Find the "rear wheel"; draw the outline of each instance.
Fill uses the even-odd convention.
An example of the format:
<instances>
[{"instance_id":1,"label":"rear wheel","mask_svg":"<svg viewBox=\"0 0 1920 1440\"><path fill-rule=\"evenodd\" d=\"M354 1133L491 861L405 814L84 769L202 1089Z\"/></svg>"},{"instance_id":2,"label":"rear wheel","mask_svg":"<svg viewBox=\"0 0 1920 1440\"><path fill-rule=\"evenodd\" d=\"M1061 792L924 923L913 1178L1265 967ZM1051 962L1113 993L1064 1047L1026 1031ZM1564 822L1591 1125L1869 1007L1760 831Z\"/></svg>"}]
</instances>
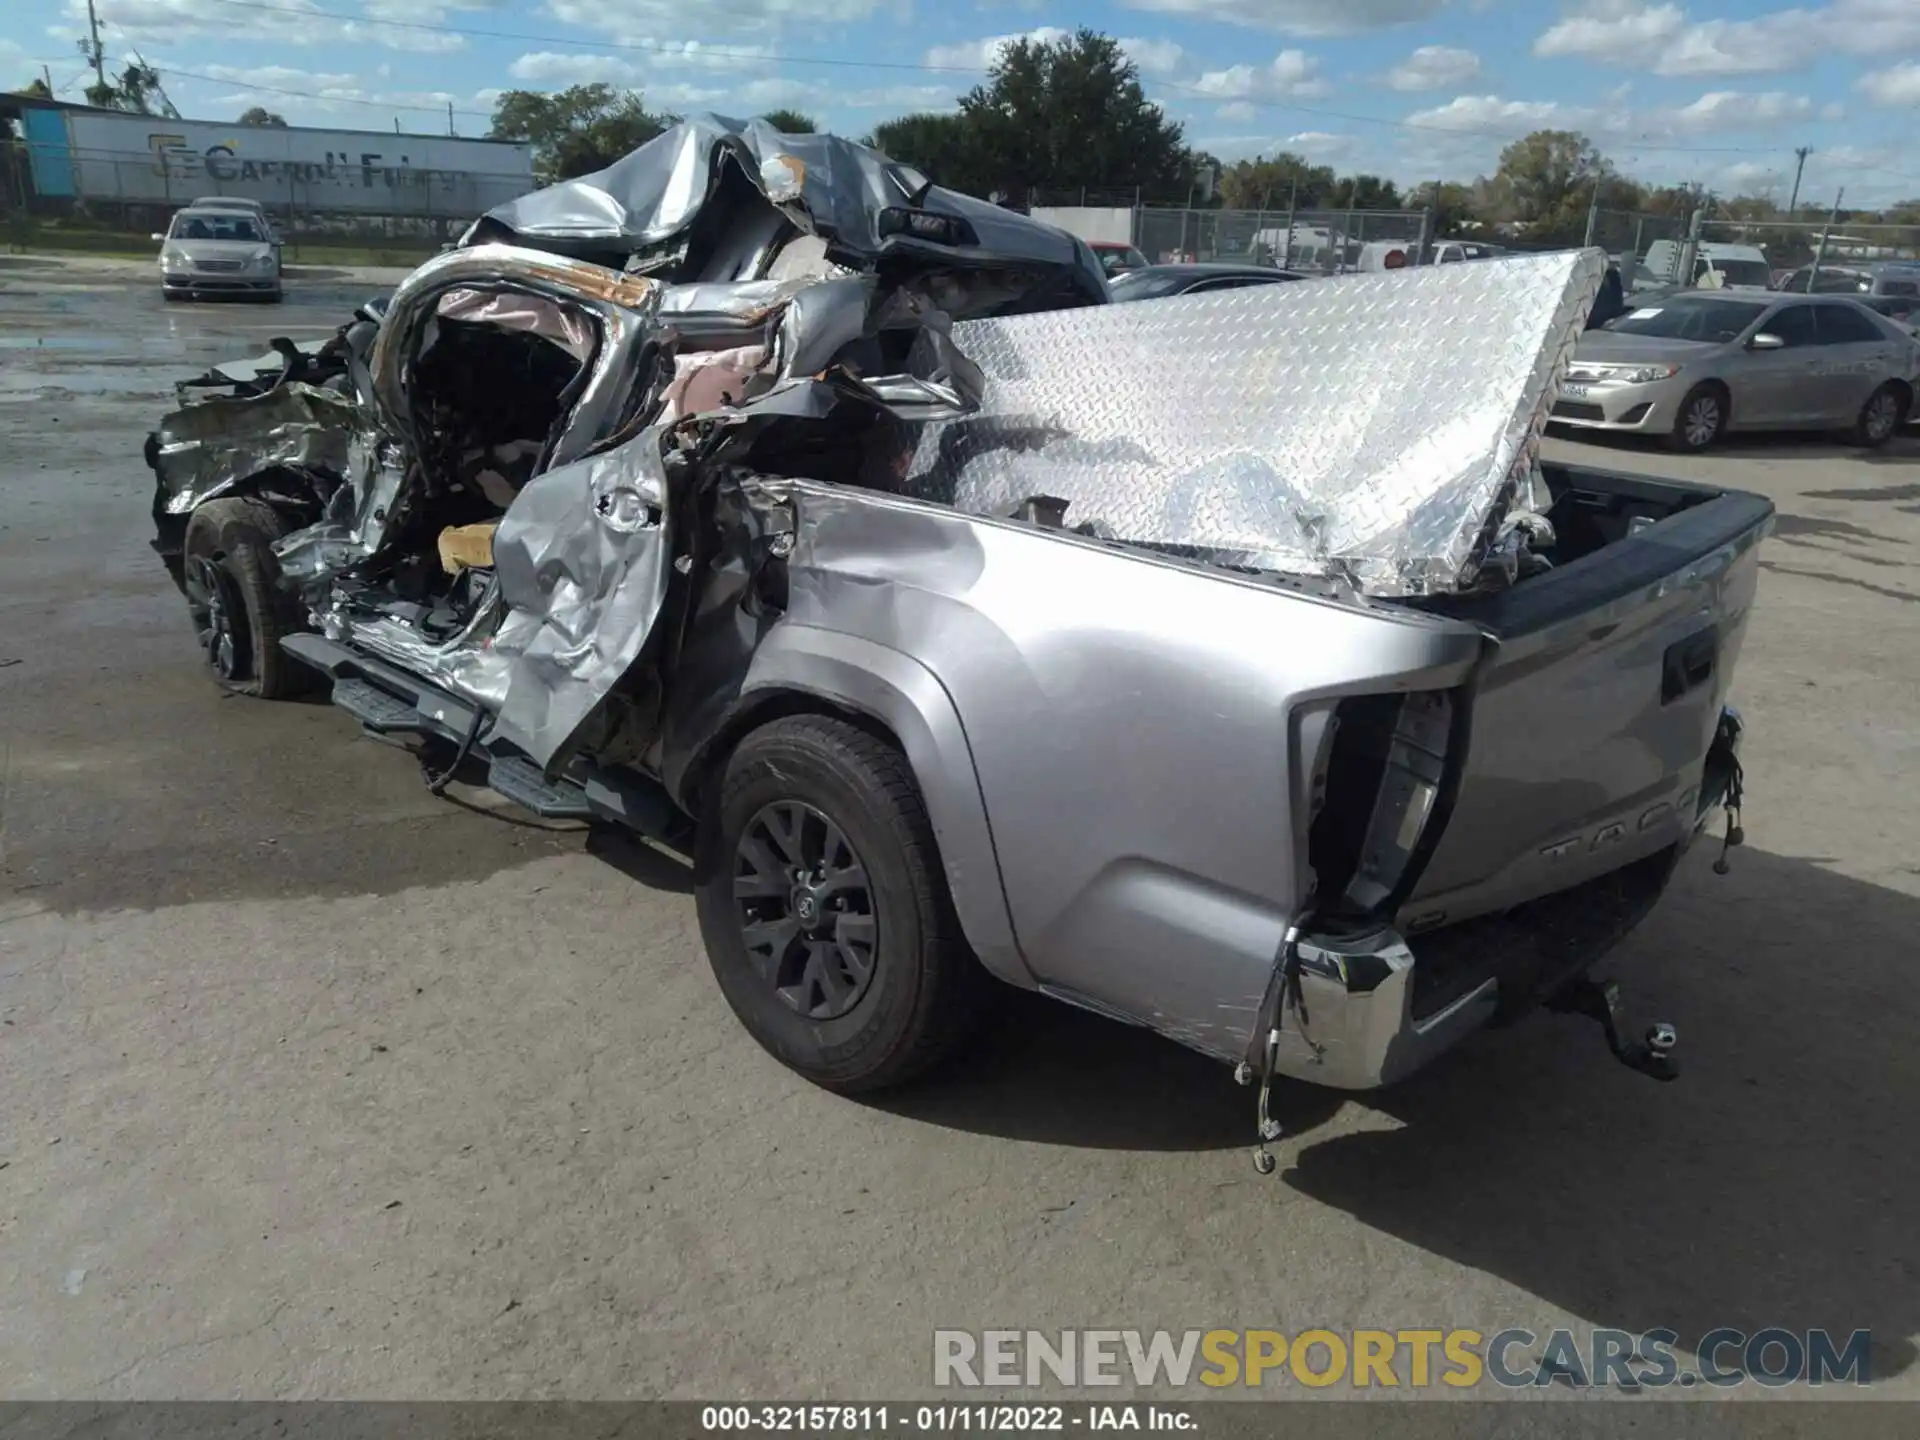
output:
<instances>
[{"instance_id":1,"label":"rear wheel","mask_svg":"<svg viewBox=\"0 0 1920 1440\"><path fill-rule=\"evenodd\" d=\"M888 743L842 720L808 715L779 719L748 736L734 751L705 809L699 842L698 912L706 950L725 998L749 1033L776 1058L812 1082L841 1093L871 1092L909 1080L943 1058L971 1033L992 982L965 945L944 884L930 823L904 757Z\"/></svg>"},{"instance_id":2,"label":"rear wheel","mask_svg":"<svg viewBox=\"0 0 1920 1440\"><path fill-rule=\"evenodd\" d=\"M280 516L270 505L254 498L213 500L194 511L184 534L181 581L201 652L217 682L230 691L270 699L284 698L305 689L311 675L280 649L281 637L301 628L298 605L277 585L278 569L270 545L286 531Z\"/></svg>"},{"instance_id":3,"label":"rear wheel","mask_svg":"<svg viewBox=\"0 0 1920 1440\"><path fill-rule=\"evenodd\" d=\"M1675 448L1690 452L1704 451L1718 441L1726 427L1729 411L1729 398L1725 390L1716 385L1703 384L1689 391L1679 406L1670 440Z\"/></svg>"},{"instance_id":4,"label":"rear wheel","mask_svg":"<svg viewBox=\"0 0 1920 1440\"><path fill-rule=\"evenodd\" d=\"M1880 387L1869 397L1858 416L1850 436L1854 444L1869 448L1878 448L1891 440L1905 421L1910 400L1906 393L1895 384L1889 383Z\"/></svg>"}]
</instances>

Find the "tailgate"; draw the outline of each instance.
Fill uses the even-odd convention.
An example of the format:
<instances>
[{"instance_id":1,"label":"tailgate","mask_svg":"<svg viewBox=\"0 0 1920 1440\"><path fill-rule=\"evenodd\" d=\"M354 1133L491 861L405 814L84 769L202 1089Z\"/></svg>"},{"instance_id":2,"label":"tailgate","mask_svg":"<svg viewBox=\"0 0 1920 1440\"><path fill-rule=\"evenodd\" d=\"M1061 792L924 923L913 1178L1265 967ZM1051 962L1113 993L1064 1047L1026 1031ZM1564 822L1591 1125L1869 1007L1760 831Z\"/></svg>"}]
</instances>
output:
<instances>
[{"instance_id":1,"label":"tailgate","mask_svg":"<svg viewBox=\"0 0 1920 1440\"><path fill-rule=\"evenodd\" d=\"M1399 918L1410 932L1498 910L1584 882L1690 835L1701 800L1702 770L1729 688L1756 588L1759 542L1769 528L1774 506L1761 497L1730 491L1705 500L1556 571L1500 593L1452 600L1445 613L1479 625L1496 642L1472 687L1466 759L1443 831Z\"/></svg>"}]
</instances>

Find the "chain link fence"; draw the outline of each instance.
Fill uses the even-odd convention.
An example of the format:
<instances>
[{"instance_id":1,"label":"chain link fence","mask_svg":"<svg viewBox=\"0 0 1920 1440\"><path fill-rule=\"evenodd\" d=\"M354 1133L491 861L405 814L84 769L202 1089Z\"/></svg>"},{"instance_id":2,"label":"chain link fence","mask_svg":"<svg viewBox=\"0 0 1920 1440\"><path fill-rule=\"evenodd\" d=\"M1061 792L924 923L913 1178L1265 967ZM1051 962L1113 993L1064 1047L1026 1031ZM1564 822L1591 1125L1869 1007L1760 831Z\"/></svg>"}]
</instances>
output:
<instances>
[{"instance_id":1,"label":"chain link fence","mask_svg":"<svg viewBox=\"0 0 1920 1440\"><path fill-rule=\"evenodd\" d=\"M1133 244L1152 262L1190 261L1270 264L1286 269L1319 274L1336 274L1357 269L1365 246L1383 241L1413 249L1431 237L1431 217L1424 211L1186 209L1177 207L1140 207L1133 211Z\"/></svg>"},{"instance_id":2,"label":"chain link fence","mask_svg":"<svg viewBox=\"0 0 1920 1440\"><path fill-rule=\"evenodd\" d=\"M1790 221L1706 220L1701 227L1702 243L1751 246L1761 250L1776 274L1812 266L1817 256L1823 268L1857 266L1893 261L1920 263L1920 227L1823 219Z\"/></svg>"}]
</instances>

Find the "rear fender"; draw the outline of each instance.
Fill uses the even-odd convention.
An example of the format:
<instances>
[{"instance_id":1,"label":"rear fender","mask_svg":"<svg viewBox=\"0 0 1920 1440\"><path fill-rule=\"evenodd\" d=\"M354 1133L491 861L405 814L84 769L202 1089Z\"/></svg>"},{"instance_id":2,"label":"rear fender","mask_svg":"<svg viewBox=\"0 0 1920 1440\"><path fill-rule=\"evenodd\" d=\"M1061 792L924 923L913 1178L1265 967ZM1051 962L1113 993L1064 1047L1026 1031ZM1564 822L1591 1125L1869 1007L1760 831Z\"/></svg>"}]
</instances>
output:
<instances>
[{"instance_id":1,"label":"rear fender","mask_svg":"<svg viewBox=\"0 0 1920 1440\"><path fill-rule=\"evenodd\" d=\"M953 701L934 674L913 658L872 641L788 621L775 627L755 651L735 712L749 712L795 694L868 717L885 726L897 738L911 766L930 818L949 891L968 942L985 967L1003 981L1028 989L1036 984L1018 948L972 751Z\"/></svg>"}]
</instances>

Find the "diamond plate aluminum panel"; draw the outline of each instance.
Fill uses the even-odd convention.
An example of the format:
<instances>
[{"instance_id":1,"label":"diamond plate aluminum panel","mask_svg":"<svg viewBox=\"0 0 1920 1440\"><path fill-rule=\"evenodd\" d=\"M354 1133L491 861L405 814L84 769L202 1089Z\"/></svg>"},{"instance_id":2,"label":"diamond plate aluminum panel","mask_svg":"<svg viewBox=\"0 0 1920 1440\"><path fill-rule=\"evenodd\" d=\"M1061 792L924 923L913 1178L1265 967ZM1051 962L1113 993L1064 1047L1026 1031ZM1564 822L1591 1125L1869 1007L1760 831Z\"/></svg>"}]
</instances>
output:
<instances>
[{"instance_id":1,"label":"diamond plate aluminum panel","mask_svg":"<svg viewBox=\"0 0 1920 1440\"><path fill-rule=\"evenodd\" d=\"M1117 540L1187 549L1275 571L1332 576L1380 597L1445 592L1473 585L1488 544L1517 495L1527 503L1540 435L1554 392L1606 270L1603 252L1588 250L1308 281L955 324L952 337L987 377L979 414L923 428L905 482L906 493L973 513L1004 513L1036 494L1069 500L1068 525L1091 523Z\"/></svg>"}]
</instances>

